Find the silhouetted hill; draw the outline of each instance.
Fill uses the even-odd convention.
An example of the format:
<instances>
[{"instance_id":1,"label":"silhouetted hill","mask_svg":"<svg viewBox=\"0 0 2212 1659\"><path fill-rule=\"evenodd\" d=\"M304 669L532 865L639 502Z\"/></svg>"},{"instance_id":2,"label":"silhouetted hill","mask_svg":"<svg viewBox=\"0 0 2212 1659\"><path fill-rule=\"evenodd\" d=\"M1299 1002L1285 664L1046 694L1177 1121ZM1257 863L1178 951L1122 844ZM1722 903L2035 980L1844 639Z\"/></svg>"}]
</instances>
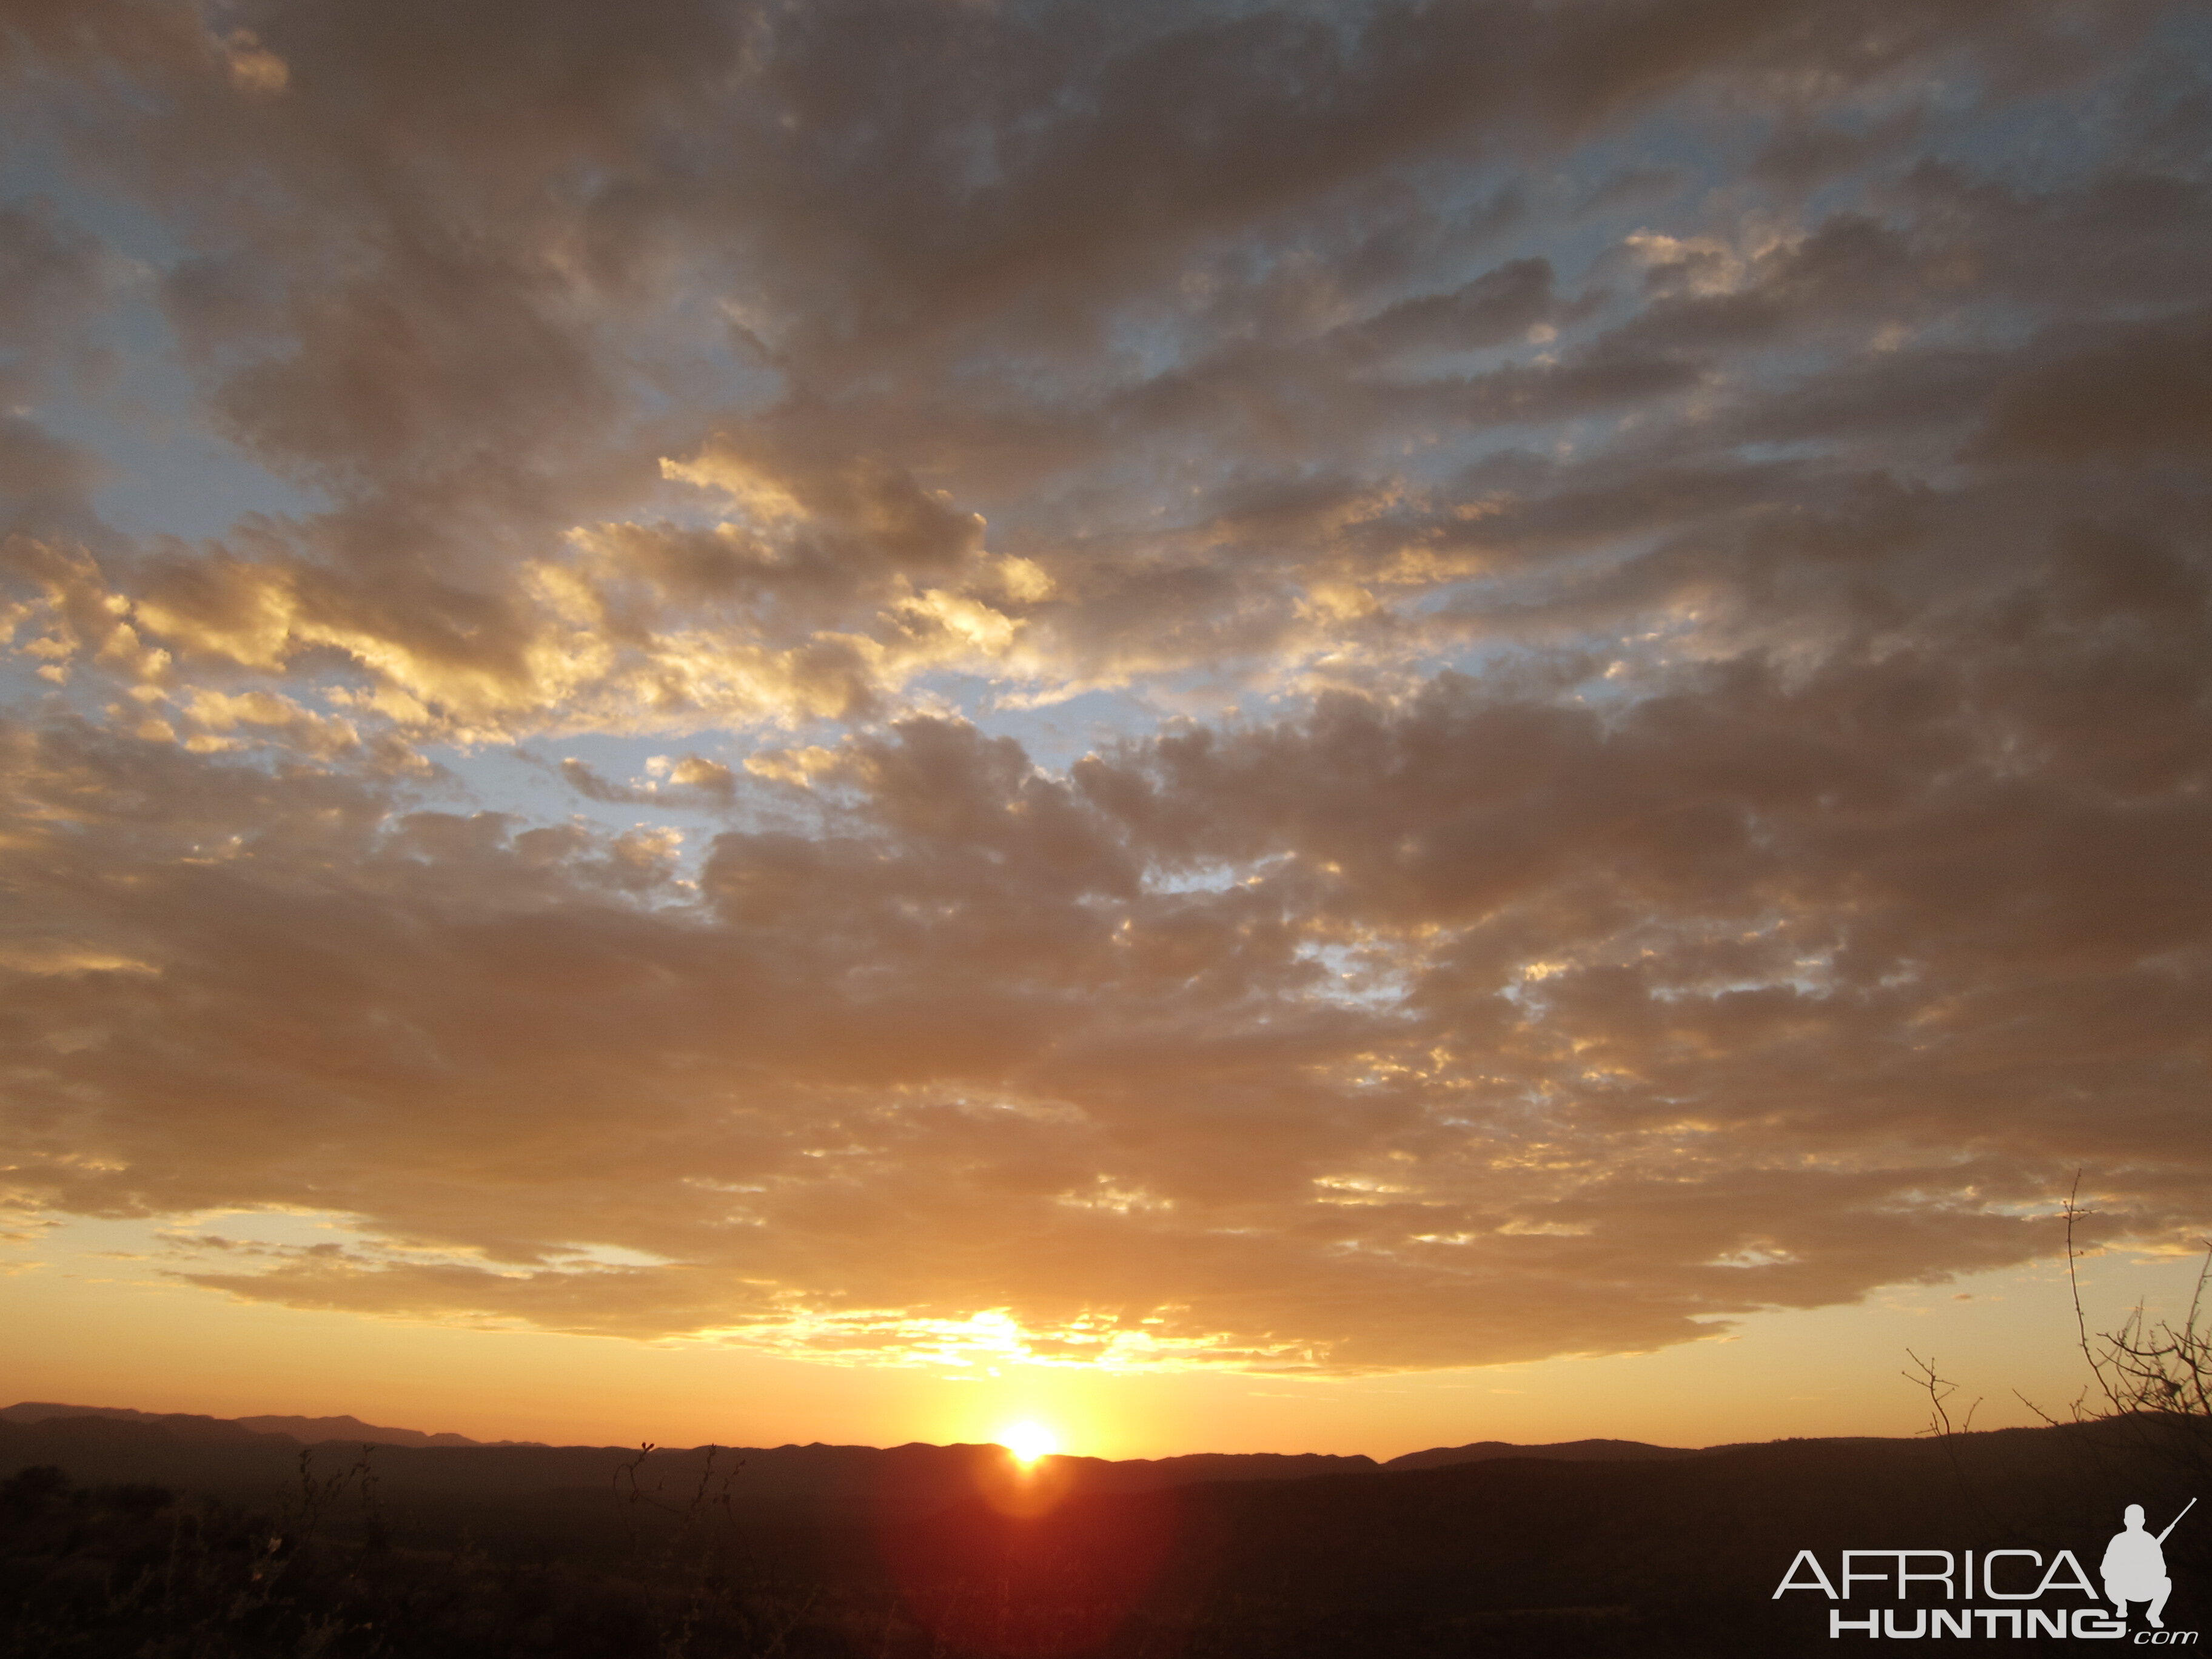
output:
<instances>
[{"instance_id":1,"label":"silhouetted hill","mask_svg":"<svg viewBox=\"0 0 2212 1659\"><path fill-rule=\"evenodd\" d=\"M169 1437L187 1441L236 1443L250 1442L256 1433L231 1420L190 1413L149 1413L125 1408L85 1407L37 1402L25 1402L0 1410L0 1420L28 1425L50 1422L94 1419L161 1425Z\"/></svg>"},{"instance_id":2,"label":"silhouetted hill","mask_svg":"<svg viewBox=\"0 0 2212 1659\"><path fill-rule=\"evenodd\" d=\"M286 1434L306 1443L340 1441L398 1445L438 1446L464 1446L520 1443L510 1441L487 1443L448 1431L428 1433L419 1431L366 1424L349 1415L315 1417L261 1415L232 1419L255 1432Z\"/></svg>"},{"instance_id":3,"label":"silhouetted hill","mask_svg":"<svg viewBox=\"0 0 2212 1659\"><path fill-rule=\"evenodd\" d=\"M1486 1457L1436 1467L1334 1475L1279 1486L1220 1482L1148 1494L1084 1496L1032 1521L976 1500L887 1534L878 1547L901 1583L951 1586L982 1570L1027 1584L1036 1601L1117 1607L1122 1621L1186 1629L1235 1613L1231 1651L1279 1656L1400 1653L1802 1654L1826 1648L1828 1601L1818 1595L1774 1595L1799 1549L1814 1549L1834 1568L1842 1549L1913 1547L2073 1549L2091 1571L2126 1501L2174 1515L2188 1495L2173 1468L2131 1443L2125 1428L2100 1425L1971 1435L1949 1443L1869 1439L1788 1441L1662 1457ZM2169 1546L2178 1586L2191 1570L2191 1606L2175 1601L2167 1622L2194 1626L2212 1607L2206 1537Z\"/></svg>"},{"instance_id":4,"label":"silhouetted hill","mask_svg":"<svg viewBox=\"0 0 2212 1659\"><path fill-rule=\"evenodd\" d=\"M288 1436L304 1444L334 1441L395 1445L471 1446L487 1443L511 1444L514 1442L483 1443L454 1433L425 1433L420 1431L371 1425L349 1415L315 1418L265 1415L226 1419L186 1413L152 1413L131 1408L89 1407L41 1402L23 1402L0 1410L0 1420L31 1424L58 1419L94 1417L167 1425L180 1434L235 1440L237 1437L226 1431L232 1426L252 1434Z\"/></svg>"},{"instance_id":5,"label":"silhouetted hill","mask_svg":"<svg viewBox=\"0 0 2212 1659\"><path fill-rule=\"evenodd\" d=\"M1210 1480L1285 1480L1382 1468L1407 1469L1506 1458L1615 1462L1691 1456L1696 1451L1610 1438L1534 1445L1495 1441L1428 1449L1379 1462L1364 1455L1304 1454L1194 1454L1160 1459L1106 1460L1092 1457L1056 1457L1048 1461L1080 1469L1074 1484L1085 1491L1129 1491ZM589 1449L506 1440L485 1443L457 1434L370 1425L349 1415L317 1417L263 1415L228 1419L187 1413L158 1413L130 1408L24 1402L0 1409L0 1422L32 1425L93 1417L161 1426L180 1439L240 1443L246 1435L284 1437L302 1446L334 1443L418 1448L521 1448L557 1453ZM844 1465L898 1453L915 1462L916 1448L831 1447L816 1443L743 1451L761 1479L774 1468L778 1486L789 1480L836 1492L878 1483L873 1475L859 1475Z\"/></svg>"},{"instance_id":6,"label":"silhouetted hill","mask_svg":"<svg viewBox=\"0 0 2212 1659\"><path fill-rule=\"evenodd\" d=\"M1695 1449L1658 1446L1638 1442L1599 1438L1532 1446L1495 1441L1481 1441L1458 1447L1431 1449L1389 1459L1380 1467L1391 1469L1417 1469L1508 1458L1528 1458L1572 1462L1625 1462L1681 1458L1698 1455Z\"/></svg>"},{"instance_id":7,"label":"silhouetted hill","mask_svg":"<svg viewBox=\"0 0 2212 1659\"><path fill-rule=\"evenodd\" d=\"M224 1419L110 1410L88 1416L57 1416L36 1406L0 1412L0 1475L38 1463L62 1466L78 1479L100 1481L154 1480L243 1500L294 1480L303 1438L292 1433L256 1433ZM816 1443L720 1450L718 1468L742 1461L744 1475L732 1493L735 1508L751 1517L852 1515L889 1520L928 1514L992 1486L1009 1468L1006 1452L994 1445L912 1443L888 1449ZM325 1463L350 1461L362 1443L377 1444L374 1464L385 1500L398 1508L543 1496L556 1508L603 1506L619 1469L638 1458L636 1448L380 1443L357 1435L335 1435L324 1443ZM1212 1480L1279 1481L1376 1468L1371 1459L1310 1455L1223 1454L1119 1462L1085 1457L1045 1458L1033 1478L1056 1493L1133 1492ZM656 1450L648 1461L647 1480L680 1488L696 1484L708 1469L707 1448ZM272 1419L318 1424L331 1419Z\"/></svg>"},{"instance_id":8,"label":"silhouetted hill","mask_svg":"<svg viewBox=\"0 0 2212 1659\"><path fill-rule=\"evenodd\" d=\"M0 1425L0 1586L63 1629L97 1633L67 1652L291 1654L304 1648L365 1659L398 1621L411 1657L780 1651L797 1659L981 1659L983 1655L1213 1655L1218 1659L1512 1659L1792 1655L1826 1650L1829 1601L1818 1593L1774 1595L1801 1548L1838 1568L1841 1550L2070 1550L2091 1568L2127 1502L2170 1517L2194 1488L2171 1453L2191 1425L2157 1419L1917 1440L1790 1441L1679 1453L1520 1447L1429 1467L1377 1468L1364 1459L1204 1457L1127 1463L1061 1457L1025 1472L993 1446L787 1446L732 1454L599 1448L382 1447L370 1454L380 1502L339 1476L358 1448L303 1448L290 1437L198 1437L168 1421L92 1417ZM2212 1595L2212 1526L2182 1528L2169 1542L2170 1626L2197 1627ZM185 1469L216 1475L246 1508L207 1509ZM238 1607L258 1607L253 1642L240 1644ZM2094 1592L2061 1590L2052 1605L2087 1607Z\"/></svg>"},{"instance_id":9,"label":"silhouetted hill","mask_svg":"<svg viewBox=\"0 0 2212 1659\"><path fill-rule=\"evenodd\" d=\"M1274 1480L1385 1468L1415 1468L1501 1458L1540 1458L1565 1461L1622 1461L1692 1455L1692 1450L1607 1438L1540 1445L1486 1441L1408 1454L1381 1463L1368 1456L1305 1454L1193 1454L1159 1459L1110 1460L1059 1455L1046 1462L1075 1470L1072 1484L1084 1491L1130 1491L1211 1480ZM33 1425L93 1417L156 1425L183 1440L240 1443L246 1435L284 1437L301 1445L337 1443L421 1448L519 1448L557 1454L611 1449L547 1446L538 1442L481 1442L467 1437L371 1425L349 1415L320 1417L266 1415L226 1419L187 1413L156 1413L130 1408L24 1402L0 1409L0 1422ZM912 1445L885 1449L812 1444L738 1451L753 1468L755 1483L840 1493L880 1486L886 1473L893 1486L931 1485L929 1454L958 1449ZM521 1471L556 1466L520 1462L491 1476L501 1483L532 1478ZM883 1457L898 1461L875 1472L867 1466ZM595 1472L605 1460L594 1456L582 1462ZM556 1460L563 1467L574 1466L577 1459Z\"/></svg>"}]
</instances>

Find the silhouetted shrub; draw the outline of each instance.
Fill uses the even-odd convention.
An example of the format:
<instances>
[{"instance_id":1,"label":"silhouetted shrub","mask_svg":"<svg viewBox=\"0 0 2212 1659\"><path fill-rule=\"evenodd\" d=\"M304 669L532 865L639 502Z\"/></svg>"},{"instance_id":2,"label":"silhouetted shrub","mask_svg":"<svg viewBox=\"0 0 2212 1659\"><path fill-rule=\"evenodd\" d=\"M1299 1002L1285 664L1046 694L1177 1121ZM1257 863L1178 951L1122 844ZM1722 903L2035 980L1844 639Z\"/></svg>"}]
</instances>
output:
<instances>
[{"instance_id":1,"label":"silhouetted shrub","mask_svg":"<svg viewBox=\"0 0 2212 1659\"><path fill-rule=\"evenodd\" d=\"M10 1517L26 1517L43 1513L68 1490L70 1482L64 1471L55 1466L43 1465L22 1468L0 1484L0 1506Z\"/></svg>"}]
</instances>

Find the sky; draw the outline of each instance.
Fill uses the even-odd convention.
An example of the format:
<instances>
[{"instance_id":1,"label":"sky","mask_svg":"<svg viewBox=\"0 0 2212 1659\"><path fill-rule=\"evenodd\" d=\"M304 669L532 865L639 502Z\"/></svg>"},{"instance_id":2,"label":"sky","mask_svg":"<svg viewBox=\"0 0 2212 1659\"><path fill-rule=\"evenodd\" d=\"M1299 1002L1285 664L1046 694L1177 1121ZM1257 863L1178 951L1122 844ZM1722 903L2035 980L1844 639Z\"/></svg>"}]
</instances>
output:
<instances>
[{"instance_id":1,"label":"sky","mask_svg":"<svg viewBox=\"0 0 2212 1659\"><path fill-rule=\"evenodd\" d=\"M2160 0L1589 0L1172 3L19 0L0 25L0 1394L217 1413L331 1412L490 1439L979 1440L1031 1418L1079 1451L1400 1450L1472 1440L1912 1432L1929 1403L1899 1372L1926 1352L2004 1422L2082 1385L2060 1212L2077 1192L2087 1318L2183 1307L2212 1220L2212 21Z\"/></svg>"}]
</instances>

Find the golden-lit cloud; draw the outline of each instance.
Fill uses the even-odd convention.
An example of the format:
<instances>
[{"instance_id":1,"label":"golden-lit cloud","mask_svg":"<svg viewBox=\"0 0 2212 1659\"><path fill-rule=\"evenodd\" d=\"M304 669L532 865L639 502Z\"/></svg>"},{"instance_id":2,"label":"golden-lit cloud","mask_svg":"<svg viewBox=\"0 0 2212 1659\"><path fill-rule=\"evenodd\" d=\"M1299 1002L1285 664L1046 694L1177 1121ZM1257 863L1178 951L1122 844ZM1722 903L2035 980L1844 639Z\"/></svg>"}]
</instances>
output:
<instances>
[{"instance_id":1,"label":"golden-lit cloud","mask_svg":"<svg viewBox=\"0 0 2212 1659\"><path fill-rule=\"evenodd\" d=\"M0 626L7 638L0 863L0 1207L171 1223L159 1269L210 1291L301 1308L759 1347L852 1364L1387 1370L1661 1347L1762 1308L1817 1306L2045 1255L2077 1169L2108 1235L2159 1247L2205 1227L2212 574L2206 567L2208 103L2181 7L1912 3L1377 6L1355 12L879 5L430 6L378 7L86 5L0 24L9 136L62 167L0 204ZM336 1217L331 1241L263 1243L176 1220L214 1211ZM2052 134L2033 171L2004 161L2002 132Z\"/></svg>"}]
</instances>

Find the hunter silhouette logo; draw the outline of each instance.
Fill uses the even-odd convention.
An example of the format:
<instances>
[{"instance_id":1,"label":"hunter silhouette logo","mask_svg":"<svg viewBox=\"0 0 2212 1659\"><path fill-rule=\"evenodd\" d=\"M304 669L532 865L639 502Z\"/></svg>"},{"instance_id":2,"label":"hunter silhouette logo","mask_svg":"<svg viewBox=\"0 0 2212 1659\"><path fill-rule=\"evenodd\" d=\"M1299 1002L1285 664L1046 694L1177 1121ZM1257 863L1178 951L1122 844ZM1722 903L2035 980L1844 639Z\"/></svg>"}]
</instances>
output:
<instances>
[{"instance_id":1,"label":"hunter silhouette logo","mask_svg":"<svg viewBox=\"0 0 2212 1659\"><path fill-rule=\"evenodd\" d=\"M2171 1580L2166 1571L2162 1551L2163 1541L2197 1501L2193 1497L2166 1529L2153 1538L2144 1531L2144 1510L2141 1504L2130 1504L2124 1511L2124 1530L2114 1535L2106 1548L2100 1568L2106 1595L2122 1620L2126 1618L2130 1601L2148 1601L2147 1621L2154 1629L2163 1629L2162 1612L2172 1589Z\"/></svg>"},{"instance_id":2,"label":"hunter silhouette logo","mask_svg":"<svg viewBox=\"0 0 2212 1659\"><path fill-rule=\"evenodd\" d=\"M1907 1639L1931 1637L2126 1640L2140 1646L2196 1645L2199 1632L2166 1629L2162 1615L2172 1587L2162 1553L2165 1541L2197 1503L2193 1497L2160 1533L2148 1532L2142 1504L2126 1505L2123 1529L2111 1537L2100 1565L2101 1595L2071 1549L2060 1549L2046 1563L2040 1552L2021 1547L1959 1552L1929 1548L1845 1549L1833 1579L1812 1550L1800 1549L1772 1595L1775 1600L1792 1591L1817 1591L1832 1602L1863 1601L1852 1618L1841 1605L1829 1608L1829 1634ZM2145 1603L2144 1627L2130 1632L2130 1606ZM2088 1605L2043 1607L2045 1597L2085 1597ZM1901 1604L1886 1607L1863 1605L1881 1598ZM2008 1606L1959 1606L1984 1601ZM1922 1605L1912 1606L1917 1587Z\"/></svg>"}]
</instances>

